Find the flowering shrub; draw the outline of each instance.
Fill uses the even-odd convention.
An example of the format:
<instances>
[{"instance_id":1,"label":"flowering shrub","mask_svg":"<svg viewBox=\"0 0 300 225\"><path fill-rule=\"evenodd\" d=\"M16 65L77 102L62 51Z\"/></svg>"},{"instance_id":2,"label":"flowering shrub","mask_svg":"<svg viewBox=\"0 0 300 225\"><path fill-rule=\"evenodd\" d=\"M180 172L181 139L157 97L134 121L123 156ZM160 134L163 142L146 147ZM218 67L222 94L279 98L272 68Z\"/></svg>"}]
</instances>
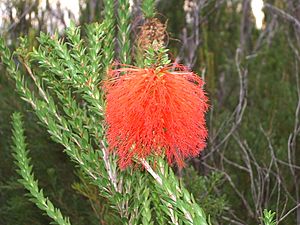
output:
<instances>
[{"instance_id":1,"label":"flowering shrub","mask_svg":"<svg viewBox=\"0 0 300 225\"><path fill-rule=\"evenodd\" d=\"M12 79L16 82L16 88L22 98L30 105L41 122L46 127L51 138L65 148L65 152L73 162L77 164L81 179L92 186L94 191L108 202L108 207L118 215L117 224L195 224L204 225L208 224L206 216L191 194L184 188L164 159L163 154L165 154L170 163L175 162L182 166L184 158L197 155L205 145L206 132L204 114L207 109L207 99L202 89L203 81L193 73L180 66L165 66L168 61L165 46L158 46L150 51L150 55L140 56L146 58L148 69L138 69L134 67L108 70L115 58L120 58L122 63L128 63L132 61L130 53L129 24L128 11L124 10L129 7L128 0L120 0L118 14L118 45L121 50L117 55L114 50L114 2L109 0L105 2L105 20L101 23L88 24L83 32L73 24L66 30L64 40L58 34L50 35L42 33L38 36L39 47L35 49L28 48L27 38L20 38L20 46L13 54L0 38L0 57ZM13 117L14 127L14 154L24 187L30 192L35 204L42 210L57 224L72 224L72 218L67 217L45 196L33 174L26 147L20 114ZM142 171L134 170L130 167L120 171L117 161L123 169L135 159L146 168ZM38 91L29 89L28 78L32 80ZM150 156L159 156L154 159L158 166L152 169ZM144 5L149 11L149 4L153 8L154 1L145 1ZM119 160L113 153L109 155L109 149L117 149ZM101 86L109 70L108 78L104 83L105 92ZM106 133L106 123L109 129ZM96 201L91 197L89 201ZM17 67L15 60L19 63ZM108 144L106 139L107 132Z\"/></svg>"}]
</instances>

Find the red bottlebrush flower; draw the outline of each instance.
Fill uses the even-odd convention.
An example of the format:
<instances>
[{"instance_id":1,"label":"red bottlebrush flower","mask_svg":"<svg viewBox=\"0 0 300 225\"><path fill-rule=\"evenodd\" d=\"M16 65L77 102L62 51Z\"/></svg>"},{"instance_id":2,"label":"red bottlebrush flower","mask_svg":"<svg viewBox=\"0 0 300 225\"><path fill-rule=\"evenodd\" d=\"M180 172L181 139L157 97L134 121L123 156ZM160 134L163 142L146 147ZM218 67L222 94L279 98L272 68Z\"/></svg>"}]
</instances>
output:
<instances>
[{"instance_id":1,"label":"red bottlebrush flower","mask_svg":"<svg viewBox=\"0 0 300 225\"><path fill-rule=\"evenodd\" d=\"M207 136L207 131L205 121L205 113L208 109L207 98L202 88L204 83L201 78L192 72L188 71L185 67L177 65L171 65L160 69L150 68L138 68L132 67L113 69L109 71L109 78L104 84L107 94L106 120L108 127L107 138L110 146L110 150L116 150L119 157L119 167L125 168L132 163L132 158L145 158L150 155L156 156L161 154L165 154L169 163L176 162L179 167L183 167L185 158L197 156L206 145L205 141Z\"/></svg>"}]
</instances>

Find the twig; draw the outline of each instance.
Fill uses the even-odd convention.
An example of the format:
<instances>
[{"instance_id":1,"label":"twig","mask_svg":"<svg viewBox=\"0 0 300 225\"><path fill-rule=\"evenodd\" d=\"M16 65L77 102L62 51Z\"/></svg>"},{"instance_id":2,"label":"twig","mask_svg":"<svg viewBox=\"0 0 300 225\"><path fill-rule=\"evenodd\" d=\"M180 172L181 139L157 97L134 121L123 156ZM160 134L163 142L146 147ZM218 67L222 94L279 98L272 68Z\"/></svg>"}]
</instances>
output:
<instances>
[{"instance_id":1,"label":"twig","mask_svg":"<svg viewBox=\"0 0 300 225\"><path fill-rule=\"evenodd\" d=\"M15 22L13 23L4 31L5 33L8 32L16 26L22 19L23 18L28 14L35 4L37 2L32 2L32 4L26 9L24 11L19 17L17 17Z\"/></svg>"},{"instance_id":2,"label":"twig","mask_svg":"<svg viewBox=\"0 0 300 225\"><path fill-rule=\"evenodd\" d=\"M293 208L288 211L285 215L278 220L278 223L285 219L287 216L299 207L300 207L300 203L298 204Z\"/></svg>"},{"instance_id":3,"label":"twig","mask_svg":"<svg viewBox=\"0 0 300 225\"><path fill-rule=\"evenodd\" d=\"M274 6L269 4L270 3L265 3L264 6L264 8L266 8L272 11L281 16L285 19L293 23L297 26L298 29L300 29L300 21L296 18L284 11Z\"/></svg>"},{"instance_id":4,"label":"twig","mask_svg":"<svg viewBox=\"0 0 300 225\"><path fill-rule=\"evenodd\" d=\"M36 85L40 93L45 101L49 104L49 99L48 99L46 94L42 88L41 87L33 73L29 66L28 66L26 61L24 60L26 59L21 58L21 61L22 63L26 69L28 73Z\"/></svg>"},{"instance_id":5,"label":"twig","mask_svg":"<svg viewBox=\"0 0 300 225\"><path fill-rule=\"evenodd\" d=\"M161 177L156 173L145 159L140 159L140 161L145 168L153 177L160 185L164 185L163 184ZM172 199L177 197L173 196Z\"/></svg>"},{"instance_id":6,"label":"twig","mask_svg":"<svg viewBox=\"0 0 300 225\"><path fill-rule=\"evenodd\" d=\"M161 186L163 186L163 182L161 177L156 173L145 159L139 159L142 164L145 168L153 177ZM184 210L184 214L187 220L191 222L193 221L193 220L190 213L188 211ZM177 200L176 195L169 190L168 189L168 194L173 201L176 202ZM172 221L174 224L178 224L177 218L176 220L174 216L171 216ZM172 206L170 204L170 214L173 215L174 215L173 209L174 210Z\"/></svg>"},{"instance_id":7,"label":"twig","mask_svg":"<svg viewBox=\"0 0 300 225\"><path fill-rule=\"evenodd\" d=\"M239 78L240 89L239 96L239 100L237 105L234 111L231 115L229 121L234 120L230 130L222 140L215 144L214 143L218 135L214 136L211 142L213 146L211 151L203 157L203 160L210 156L211 155L221 147L232 135L236 129L237 129L241 122L247 105L247 92L248 88L247 77L247 70L242 70L241 65L241 50L239 47L236 51L236 55L235 60L237 70ZM220 128L217 133L217 135L220 131Z\"/></svg>"},{"instance_id":8,"label":"twig","mask_svg":"<svg viewBox=\"0 0 300 225\"><path fill-rule=\"evenodd\" d=\"M223 219L231 223L231 224L242 225L246 225L244 223L240 223L240 222L229 218L225 216L222 216L222 220Z\"/></svg>"},{"instance_id":9,"label":"twig","mask_svg":"<svg viewBox=\"0 0 300 225\"><path fill-rule=\"evenodd\" d=\"M107 149L105 144L103 140L101 140L103 156L103 158L105 166L106 169L110 180L114 187L117 192L121 192L120 191L117 185L117 177L116 173L113 173L113 172L109 158L108 153L108 149Z\"/></svg>"}]
</instances>

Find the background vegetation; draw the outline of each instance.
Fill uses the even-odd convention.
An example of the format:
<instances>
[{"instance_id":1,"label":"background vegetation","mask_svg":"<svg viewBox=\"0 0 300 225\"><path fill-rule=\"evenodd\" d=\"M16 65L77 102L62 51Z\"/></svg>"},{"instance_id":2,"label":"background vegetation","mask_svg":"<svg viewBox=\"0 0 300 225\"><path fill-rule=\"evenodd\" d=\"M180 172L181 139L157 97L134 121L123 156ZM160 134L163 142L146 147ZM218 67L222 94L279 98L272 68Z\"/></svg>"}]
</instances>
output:
<instances>
[{"instance_id":1,"label":"background vegetation","mask_svg":"<svg viewBox=\"0 0 300 225\"><path fill-rule=\"evenodd\" d=\"M199 158L190 160L186 169L177 172L197 201L212 218L213 224L260 224L265 209L274 210L277 223L284 224L300 224L299 160L300 102L299 66L300 62L300 3L296 0L275 0L265 1L264 11L266 15L263 30L256 29L250 6L250 0L212 0L208 1L186 0L161 0L156 3L160 19L167 24L168 42L171 58L190 67L205 79L211 106L207 119L210 134L207 148ZM49 224L49 219L40 213L33 203L27 201L23 187L18 182L18 177L11 153L11 128L10 117L14 111L21 111L24 116L27 138L36 175L42 187L53 202L58 207L77 224L116 224L113 214L108 211L106 202L95 198L96 192L89 184L79 185L83 180L78 172L74 172L72 164L66 157L61 146L51 141L46 132L38 123L36 117L28 106L22 102L14 90L16 85L8 77L3 67L0 68L0 224ZM103 20L103 2L94 0L80 0L79 15L73 15L49 0L43 9L40 1L2 1L2 16L1 33L13 49L19 43L18 36L28 35L30 49L38 44L35 38L41 31L53 32L56 28L61 30L68 25L68 18L75 19L78 25ZM131 39L135 42L142 19L138 1L134 1L131 13Z\"/></svg>"}]
</instances>

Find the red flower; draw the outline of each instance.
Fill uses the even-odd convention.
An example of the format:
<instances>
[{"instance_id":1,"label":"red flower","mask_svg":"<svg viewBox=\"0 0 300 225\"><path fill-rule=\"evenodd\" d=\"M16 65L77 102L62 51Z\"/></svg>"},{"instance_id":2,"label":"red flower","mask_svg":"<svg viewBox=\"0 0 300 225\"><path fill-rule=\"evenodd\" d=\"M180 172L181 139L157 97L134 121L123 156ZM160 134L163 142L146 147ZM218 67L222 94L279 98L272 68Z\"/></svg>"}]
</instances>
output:
<instances>
[{"instance_id":1,"label":"red flower","mask_svg":"<svg viewBox=\"0 0 300 225\"><path fill-rule=\"evenodd\" d=\"M131 67L109 70L109 80L105 82L107 96L106 121L108 125L108 129L107 138L110 146L110 150L116 150L119 157L119 164L121 168L125 168L132 163L133 158L145 158L150 155L158 155L165 154L169 163L176 162L180 168L184 165L184 158L197 156L206 145L205 141L207 136L207 131L205 123L205 113L208 108L206 95L202 88L204 82L195 73L188 71L184 66L174 65L159 69L149 68L139 68Z\"/></svg>"}]
</instances>

